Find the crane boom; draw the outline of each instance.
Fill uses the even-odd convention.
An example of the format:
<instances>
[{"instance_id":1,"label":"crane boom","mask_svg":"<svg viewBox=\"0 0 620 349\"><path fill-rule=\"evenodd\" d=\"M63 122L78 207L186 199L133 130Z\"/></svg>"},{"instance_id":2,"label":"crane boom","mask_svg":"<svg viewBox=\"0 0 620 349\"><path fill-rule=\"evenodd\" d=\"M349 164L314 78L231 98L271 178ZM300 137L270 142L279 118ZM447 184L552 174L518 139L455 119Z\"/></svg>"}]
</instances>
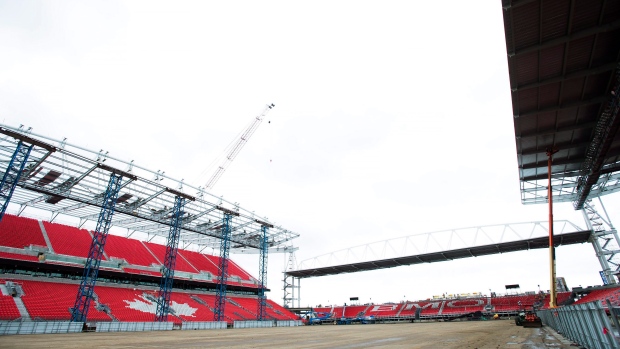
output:
<instances>
[{"instance_id":1,"label":"crane boom","mask_svg":"<svg viewBox=\"0 0 620 349\"><path fill-rule=\"evenodd\" d=\"M230 164L238 154L258 127L262 121L264 117L275 105L273 104L268 104L265 108L255 119L247 129L243 132L241 136L233 145L221 164L216 170L214 174L210 178L205 186L205 189L208 190L212 188L216 183Z\"/></svg>"}]
</instances>

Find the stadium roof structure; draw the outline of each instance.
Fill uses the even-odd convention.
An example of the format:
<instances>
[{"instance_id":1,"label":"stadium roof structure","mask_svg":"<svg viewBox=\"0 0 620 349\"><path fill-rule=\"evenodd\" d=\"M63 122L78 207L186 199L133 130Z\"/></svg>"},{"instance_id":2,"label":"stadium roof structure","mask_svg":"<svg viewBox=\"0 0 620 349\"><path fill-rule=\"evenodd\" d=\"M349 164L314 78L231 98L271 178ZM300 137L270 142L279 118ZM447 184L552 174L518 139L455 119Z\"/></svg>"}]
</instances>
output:
<instances>
[{"instance_id":1,"label":"stadium roof structure","mask_svg":"<svg viewBox=\"0 0 620 349\"><path fill-rule=\"evenodd\" d=\"M506 42L522 203L526 204L547 202L547 150L555 151L551 173L554 202L573 202L576 209L581 209L588 199L620 190L620 138L617 133L620 122L618 115L620 38L620 1L594 0L578 1L570 0L502 0Z\"/></svg>"},{"instance_id":2,"label":"stadium roof structure","mask_svg":"<svg viewBox=\"0 0 620 349\"><path fill-rule=\"evenodd\" d=\"M205 191L164 175L159 171L155 172L110 156L102 151L97 152L32 133L22 128L15 128L0 124L0 170L5 172L19 141L34 145L10 203L18 206L19 214L29 207L49 212L52 222L59 214L79 218L79 227L90 221L96 222L99 217L104 196L111 173L121 174L123 178L111 226L144 233L149 237L168 236L172 212L176 196L185 197L187 202L184 208L183 223L180 236L184 248L194 245L201 250L207 247L220 248L222 219L225 212L232 213L231 248L259 248L261 226L268 226L268 244L270 248L285 250L292 247L290 241L297 238L298 234L271 223L267 218L258 216L234 203L228 202Z\"/></svg>"},{"instance_id":3,"label":"stadium roof structure","mask_svg":"<svg viewBox=\"0 0 620 349\"><path fill-rule=\"evenodd\" d=\"M390 268L400 266L447 261L464 258L543 248L549 248L548 222L536 222L507 224L466 228L419 234L372 243L330 253L300 262L296 269L286 271L287 275L299 278L305 278ZM585 230L569 221L559 220L554 223L555 236L554 241L555 246L576 244L588 242L592 234L592 230Z\"/></svg>"}]
</instances>

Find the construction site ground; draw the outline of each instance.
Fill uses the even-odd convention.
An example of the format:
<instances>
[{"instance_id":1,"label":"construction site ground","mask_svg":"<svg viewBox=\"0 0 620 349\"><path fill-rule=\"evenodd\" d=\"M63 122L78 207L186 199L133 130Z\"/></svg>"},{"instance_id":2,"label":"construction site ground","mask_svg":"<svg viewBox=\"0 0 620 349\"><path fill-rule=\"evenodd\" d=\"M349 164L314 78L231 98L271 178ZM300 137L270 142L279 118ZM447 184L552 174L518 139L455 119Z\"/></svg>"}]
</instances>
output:
<instances>
[{"instance_id":1,"label":"construction site ground","mask_svg":"<svg viewBox=\"0 0 620 349\"><path fill-rule=\"evenodd\" d=\"M445 348L450 349L473 348L519 348L528 349L549 348L564 349L576 347L548 327L538 328L525 328L515 325L514 320L492 320L486 321L439 322L355 325L316 325L312 326L247 329L135 332L58 334L44 335L14 335L0 337L0 348L194 348L383 348Z\"/></svg>"}]
</instances>

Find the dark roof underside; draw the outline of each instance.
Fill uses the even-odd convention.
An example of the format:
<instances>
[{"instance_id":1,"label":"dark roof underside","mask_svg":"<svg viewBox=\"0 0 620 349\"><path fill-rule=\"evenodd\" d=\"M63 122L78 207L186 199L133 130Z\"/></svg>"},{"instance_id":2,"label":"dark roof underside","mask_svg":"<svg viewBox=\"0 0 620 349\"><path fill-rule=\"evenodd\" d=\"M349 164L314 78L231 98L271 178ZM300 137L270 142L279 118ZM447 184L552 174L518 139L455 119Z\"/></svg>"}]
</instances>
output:
<instances>
[{"instance_id":1,"label":"dark roof underside","mask_svg":"<svg viewBox=\"0 0 620 349\"><path fill-rule=\"evenodd\" d=\"M590 186L596 184L599 176L620 171L620 139L617 135L618 119L602 141L601 151L588 155L588 149L592 147L596 132L601 116L613 101L612 89L616 86L618 61L620 54L620 1L592 0L525 0L517 1L503 0L504 24L508 59L520 182L544 180L548 177L546 148L555 147L559 151L553 156L552 177L557 178L577 178L584 175L584 163L589 156L594 158L587 161L593 162L595 177L590 177ZM574 186L568 185L563 192L553 194L571 196L569 201L576 201L579 194L575 180Z\"/></svg>"},{"instance_id":2,"label":"dark roof underside","mask_svg":"<svg viewBox=\"0 0 620 349\"><path fill-rule=\"evenodd\" d=\"M364 262L333 266L300 270L288 271L286 273L292 276L302 278L331 275L338 274L389 268L407 265L448 261L461 258L474 257L533 249L548 248L549 244L548 237L542 237L527 240L515 241L489 245L446 251L401 257L397 258ZM554 246L577 244L587 242L590 237L591 231L578 231L554 236Z\"/></svg>"}]
</instances>

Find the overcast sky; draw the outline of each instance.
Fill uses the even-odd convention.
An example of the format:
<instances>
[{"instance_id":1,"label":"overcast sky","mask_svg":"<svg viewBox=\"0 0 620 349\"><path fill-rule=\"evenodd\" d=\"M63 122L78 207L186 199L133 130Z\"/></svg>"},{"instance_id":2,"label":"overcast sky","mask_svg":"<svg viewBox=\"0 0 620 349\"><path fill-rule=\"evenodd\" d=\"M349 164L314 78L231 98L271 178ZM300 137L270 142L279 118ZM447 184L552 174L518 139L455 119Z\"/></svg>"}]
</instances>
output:
<instances>
[{"instance_id":1,"label":"overcast sky","mask_svg":"<svg viewBox=\"0 0 620 349\"><path fill-rule=\"evenodd\" d=\"M411 234L480 225L547 220L547 205L521 205L501 1L314 1L310 2L274 1L188 1L160 2L8 1L0 0L0 120L10 126L26 125L38 133L95 150L105 149L115 156L199 186L205 184L213 170L207 167L269 102L276 106L214 188L212 192L302 235L295 242L298 261L348 247ZM425 299L441 293L503 292L506 284L519 283L523 290L549 289L548 251L539 250L425 265L302 280L302 305L341 304L356 295L362 303ZM564 276L569 286L600 284L599 265L590 244L557 249L558 276ZM269 297L280 302L285 255L269 255ZM585 227L581 213L573 211L571 204L558 204L554 216ZM258 275L258 256L232 256L253 275ZM618 199L613 195L603 198L613 220L618 221Z\"/></svg>"}]
</instances>

